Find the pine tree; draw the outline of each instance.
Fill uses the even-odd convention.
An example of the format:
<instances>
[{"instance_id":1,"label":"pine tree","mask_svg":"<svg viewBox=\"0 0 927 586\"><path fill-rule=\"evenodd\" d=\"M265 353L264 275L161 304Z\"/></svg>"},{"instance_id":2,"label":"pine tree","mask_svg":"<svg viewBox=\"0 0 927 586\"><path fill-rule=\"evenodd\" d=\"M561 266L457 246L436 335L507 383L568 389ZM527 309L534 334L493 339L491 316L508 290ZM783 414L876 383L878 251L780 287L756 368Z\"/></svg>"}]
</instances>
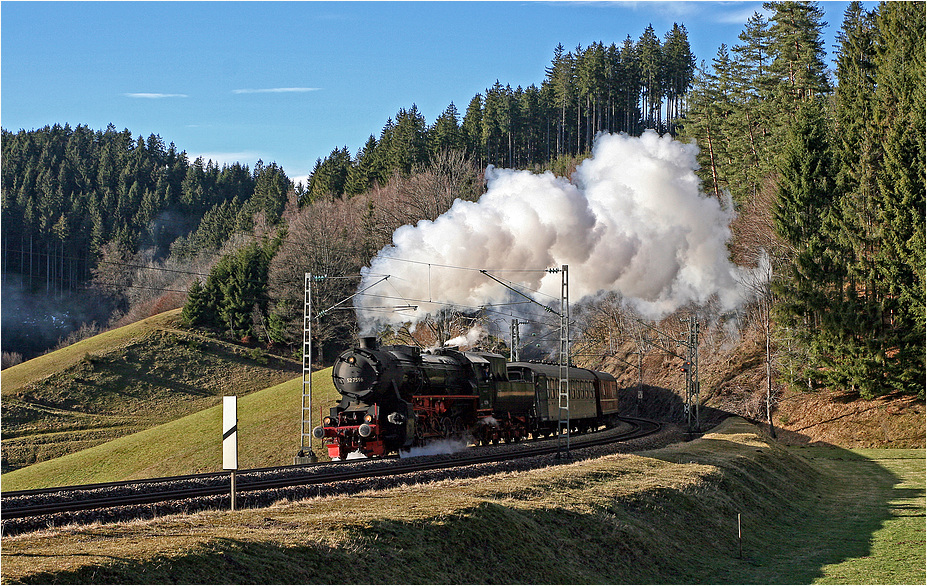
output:
<instances>
[{"instance_id":1,"label":"pine tree","mask_svg":"<svg viewBox=\"0 0 927 586\"><path fill-rule=\"evenodd\" d=\"M770 73L778 83L778 98L784 107L782 112L790 112L788 105L803 101L811 101L827 95L830 91L824 60L823 28L827 23L822 21L824 13L817 2L795 1L791 2L764 2L764 8L771 12L769 33L770 49L774 57L770 67Z\"/></svg>"},{"instance_id":2,"label":"pine tree","mask_svg":"<svg viewBox=\"0 0 927 586\"><path fill-rule=\"evenodd\" d=\"M775 110L775 102L772 98L774 85L770 71L772 56L769 45L769 24L761 14L754 13L738 37L741 43L732 47L731 78L733 82L733 98L736 105L732 113L731 126L737 131L731 138L732 149L737 153L734 158L742 169L736 196L739 201L747 197L753 198L768 175L774 171L774 150L770 144L773 128L771 122L779 117Z\"/></svg>"},{"instance_id":3,"label":"pine tree","mask_svg":"<svg viewBox=\"0 0 927 586\"><path fill-rule=\"evenodd\" d=\"M648 25L638 42L638 49L640 57L642 86L642 108L645 119L645 127L659 129L661 125L660 115L664 91L664 75L662 46L651 25Z\"/></svg>"},{"instance_id":4,"label":"pine tree","mask_svg":"<svg viewBox=\"0 0 927 586\"><path fill-rule=\"evenodd\" d=\"M681 138L696 141L700 148L701 169L700 174L706 185L705 189L722 200L722 190L733 190L729 180L731 155L728 151L729 131L728 119L733 112L733 103L731 73L731 62L726 44L722 44L712 62L712 68L709 72L704 65L699 70L689 97L689 110L685 119L680 125Z\"/></svg>"}]
</instances>

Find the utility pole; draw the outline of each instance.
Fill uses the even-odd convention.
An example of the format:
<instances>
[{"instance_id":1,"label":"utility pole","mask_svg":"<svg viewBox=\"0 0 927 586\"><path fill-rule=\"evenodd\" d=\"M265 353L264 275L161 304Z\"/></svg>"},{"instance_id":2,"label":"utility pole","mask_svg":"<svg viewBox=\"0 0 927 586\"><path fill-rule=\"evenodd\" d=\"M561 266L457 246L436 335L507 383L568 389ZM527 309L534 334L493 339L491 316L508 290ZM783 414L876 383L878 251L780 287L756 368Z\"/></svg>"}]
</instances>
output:
<instances>
[{"instance_id":1,"label":"utility pole","mask_svg":"<svg viewBox=\"0 0 927 586\"><path fill-rule=\"evenodd\" d=\"M688 334L686 342L680 341L686 348L686 359L682 368L686 376L686 396L685 413L689 432L700 431L700 417L699 413L700 393L700 387L698 373L698 348L699 324L696 316L692 314L688 319ZM693 426L692 404L694 403L695 425Z\"/></svg>"},{"instance_id":2,"label":"utility pole","mask_svg":"<svg viewBox=\"0 0 927 586\"><path fill-rule=\"evenodd\" d=\"M692 314L688 319L681 319L682 323L688 321L688 334L686 340L679 340L636 318L632 318L639 324L656 333L660 337L657 341L644 338L641 333L641 344L645 342L683 360L683 366L679 369L686 373L684 414L686 419L689 432L700 430L699 404L700 400L700 388L698 376L698 363L699 325L696 314ZM679 355L671 346L681 346L687 348L685 357ZM694 403L695 423L693 428L692 404Z\"/></svg>"},{"instance_id":3,"label":"utility pole","mask_svg":"<svg viewBox=\"0 0 927 586\"><path fill-rule=\"evenodd\" d=\"M528 321L519 321L517 318L512 320L511 325L511 335L512 339L511 354L511 361L514 362L520 361L520 349L522 346L520 340L520 326L532 323Z\"/></svg>"},{"instance_id":4,"label":"utility pole","mask_svg":"<svg viewBox=\"0 0 927 586\"><path fill-rule=\"evenodd\" d=\"M311 424L312 408L312 387L311 364L312 359L311 324L313 317L311 299L311 284L314 279L318 280L325 277L315 277L310 273L304 273L304 320L303 343L302 378L301 420L300 435L300 449L294 460L294 464L314 463L318 460L312 449L312 428Z\"/></svg>"},{"instance_id":5,"label":"utility pole","mask_svg":"<svg viewBox=\"0 0 927 586\"><path fill-rule=\"evenodd\" d=\"M636 408L636 412L638 416L641 416L643 409L643 358L645 351L645 344L642 330L638 330L638 366L638 386Z\"/></svg>"},{"instance_id":6,"label":"utility pole","mask_svg":"<svg viewBox=\"0 0 927 586\"><path fill-rule=\"evenodd\" d=\"M559 410L558 433L558 444L557 459L563 457L568 459L570 455L570 408L569 404L570 390L569 368L570 364L569 354L570 350L569 319L569 290L568 265L562 265L561 274L560 348L559 367L558 402ZM565 430L565 452L562 445L564 441L564 428Z\"/></svg>"},{"instance_id":7,"label":"utility pole","mask_svg":"<svg viewBox=\"0 0 927 586\"><path fill-rule=\"evenodd\" d=\"M486 270L480 270L481 273L549 312L559 315L560 320L560 342L559 365L558 400L558 445L557 458L569 458L570 421L569 398L570 381L569 376L570 355L569 314L569 292L568 265L563 265L560 269L550 268L545 271L551 274L561 272L561 300L559 313L544 305L498 278L492 275ZM565 439L565 450L563 444Z\"/></svg>"}]
</instances>

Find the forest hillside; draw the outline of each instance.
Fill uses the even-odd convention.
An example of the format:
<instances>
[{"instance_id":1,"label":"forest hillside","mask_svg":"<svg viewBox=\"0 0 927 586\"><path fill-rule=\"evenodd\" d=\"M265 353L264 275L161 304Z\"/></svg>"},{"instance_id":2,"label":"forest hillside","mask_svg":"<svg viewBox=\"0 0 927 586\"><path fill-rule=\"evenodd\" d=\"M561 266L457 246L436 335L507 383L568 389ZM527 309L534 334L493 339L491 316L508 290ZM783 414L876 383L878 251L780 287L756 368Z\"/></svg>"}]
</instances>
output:
<instances>
[{"instance_id":1,"label":"forest hillside","mask_svg":"<svg viewBox=\"0 0 927 586\"><path fill-rule=\"evenodd\" d=\"M459 202L477 202L486 190L488 164L569 178L589 155L600 133L659 133L696 146L702 192L734 217L728 247L731 262L753 270L751 302L732 313L713 300L701 307L685 306L659 323L646 318L617 293L576 300L575 361L595 356L624 377L646 375L628 349L651 361L680 359L641 335L643 325L679 336L679 320L696 317L704 342L700 396L729 406L739 384L746 398L735 411L774 422L777 410L793 423L802 417L789 411L790 396L835 396L850 402L896 397L923 405L925 372L925 4L910 2L884 2L872 10L853 2L844 13L834 69L824 61L822 12L816 2L766 3L769 17L756 14L745 23L740 42L697 66L681 24L659 36L651 27L622 44L557 47L537 86L514 89L500 82L473 98L462 116L453 103L430 125L413 105L402 109L354 155L340 147L315 165L307 185L293 184L276 163L223 165L189 157L159 136L134 137L131 132L57 124L35 130L3 131L2 183L3 343L4 367L110 328L181 307L184 326L300 360L306 273L331 277L359 275L401 226L437 219ZM482 346L509 354L511 336L483 311L453 309L379 332L386 339L431 346L483 328ZM325 364L360 331L352 312L331 311L313 327L314 363ZM312 283L312 307L331 308L357 292L358 280L322 278ZM744 352L729 359L762 371L748 383L713 377L707 367L733 347ZM542 343L519 348L542 358L552 350Z\"/></svg>"}]
</instances>

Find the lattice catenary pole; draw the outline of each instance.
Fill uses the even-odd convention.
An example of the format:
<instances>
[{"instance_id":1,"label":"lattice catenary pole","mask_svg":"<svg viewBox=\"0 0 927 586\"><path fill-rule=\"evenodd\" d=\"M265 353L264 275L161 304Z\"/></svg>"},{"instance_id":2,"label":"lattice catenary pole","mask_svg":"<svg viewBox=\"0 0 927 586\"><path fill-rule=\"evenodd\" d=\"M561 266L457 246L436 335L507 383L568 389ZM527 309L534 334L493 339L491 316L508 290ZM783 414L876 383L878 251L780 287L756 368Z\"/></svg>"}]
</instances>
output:
<instances>
[{"instance_id":1,"label":"lattice catenary pole","mask_svg":"<svg viewBox=\"0 0 927 586\"><path fill-rule=\"evenodd\" d=\"M312 359L311 322L313 318L311 302L311 283L314 276L310 273L305 273L304 286L304 322L303 341L301 418L300 433L300 449L295 459L295 464L315 462L317 458L312 450L312 429L311 425L312 409L312 386L311 365Z\"/></svg>"},{"instance_id":2,"label":"lattice catenary pole","mask_svg":"<svg viewBox=\"0 0 927 586\"><path fill-rule=\"evenodd\" d=\"M562 265L561 272L562 279L561 288L560 336L559 373L558 396L559 413L558 430L558 445L557 458L563 457L570 458L570 418L569 393L570 389L569 368L570 361L569 354L570 337L569 332L569 290L568 265Z\"/></svg>"}]
</instances>

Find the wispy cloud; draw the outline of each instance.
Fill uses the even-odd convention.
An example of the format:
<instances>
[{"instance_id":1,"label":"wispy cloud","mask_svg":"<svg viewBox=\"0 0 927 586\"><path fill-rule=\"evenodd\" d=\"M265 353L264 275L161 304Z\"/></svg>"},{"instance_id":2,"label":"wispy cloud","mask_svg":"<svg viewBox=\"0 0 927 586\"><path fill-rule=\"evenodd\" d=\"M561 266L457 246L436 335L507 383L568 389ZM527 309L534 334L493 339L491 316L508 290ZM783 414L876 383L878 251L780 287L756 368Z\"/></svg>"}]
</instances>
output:
<instances>
[{"instance_id":1,"label":"wispy cloud","mask_svg":"<svg viewBox=\"0 0 927 586\"><path fill-rule=\"evenodd\" d=\"M238 89L232 90L232 93L237 94L247 94L270 93L302 93L316 91L320 90L322 88L304 87L281 87L279 88L244 89Z\"/></svg>"},{"instance_id":2,"label":"wispy cloud","mask_svg":"<svg viewBox=\"0 0 927 586\"><path fill-rule=\"evenodd\" d=\"M767 18L772 14L762 6L754 5L749 5L744 7L720 12L715 16L715 21L722 24L745 24L756 12Z\"/></svg>"},{"instance_id":3,"label":"wispy cloud","mask_svg":"<svg viewBox=\"0 0 927 586\"><path fill-rule=\"evenodd\" d=\"M756 12L768 17L771 13L763 7L761 1L729 1L713 2L681 0L664 2L646 1L631 1L618 3L623 7L633 10L656 14L665 17L676 19L690 19L696 17L701 17L707 22L715 22L721 24L744 24Z\"/></svg>"},{"instance_id":4,"label":"wispy cloud","mask_svg":"<svg viewBox=\"0 0 927 586\"><path fill-rule=\"evenodd\" d=\"M629 1L627 2L617 2L618 6L636 11L651 13L670 18L679 18L691 16L701 9L697 6L703 2L680 1L659 2L647 1ZM605 7L611 5L611 3L604 3Z\"/></svg>"},{"instance_id":5,"label":"wispy cloud","mask_svg":"<svg viewBox=\"0 0 927 586\"><path fill-rule=\"evenodd\" d=\"M126 97L138 99L154 99L177 98L187 98L189 95L174 93L124 93L123 95Z\"/></svg>"}]
</instances>

